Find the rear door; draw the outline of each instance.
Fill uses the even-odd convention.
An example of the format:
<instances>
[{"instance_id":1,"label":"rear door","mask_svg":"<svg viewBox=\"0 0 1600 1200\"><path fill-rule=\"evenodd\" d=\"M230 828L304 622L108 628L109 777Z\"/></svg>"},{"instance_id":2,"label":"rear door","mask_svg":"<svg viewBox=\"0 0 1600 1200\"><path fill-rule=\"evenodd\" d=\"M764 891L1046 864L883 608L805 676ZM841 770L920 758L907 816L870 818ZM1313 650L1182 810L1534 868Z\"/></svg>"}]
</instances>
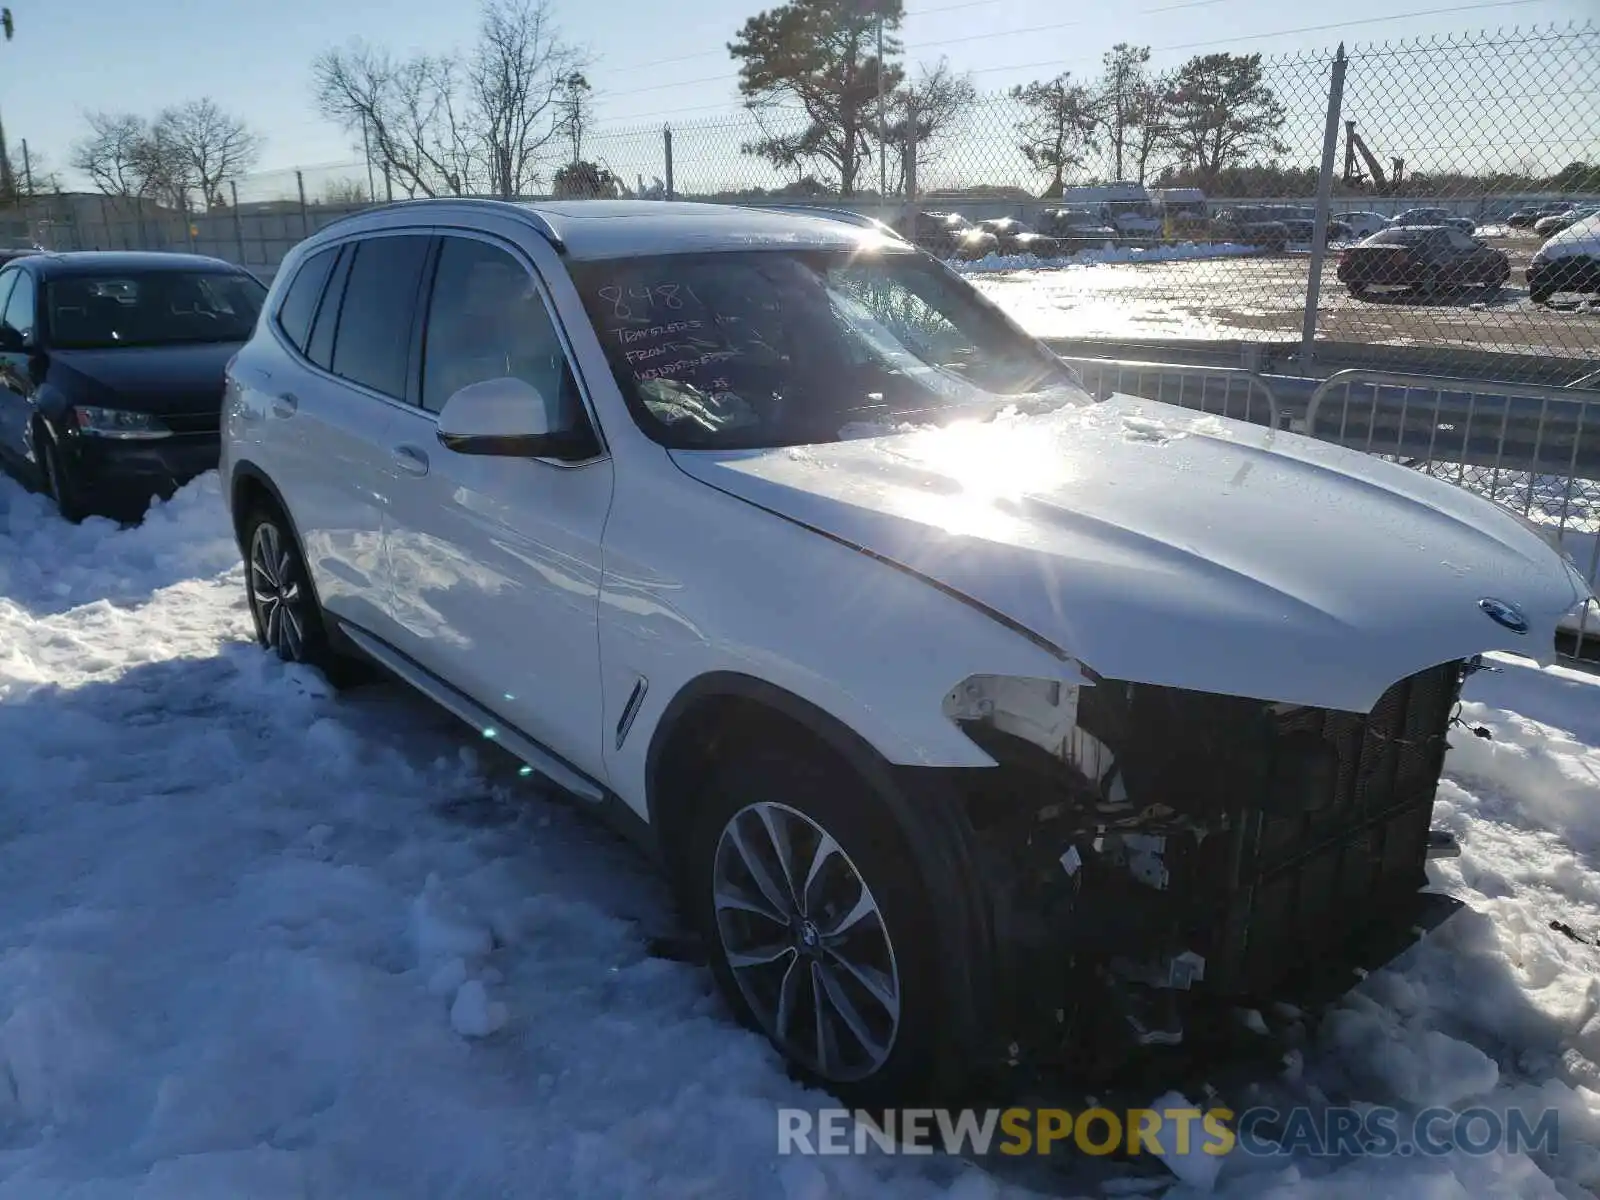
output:
<instances>
[{"instance_id":1,"label":"rear door","mask_svg":"<svg viewBox=\"0 0 1600 1200\"><path fill-rule=\"evenodd\" d=\"M273 430L269 472L287 498L322 605L332 613L390 641L394 637L389 618L387 565L383 555L382 513L391 480L386 453L395 412L404 405L418 298L433 239L423 232L371 234L324 250L303 264L275 318L280 336L293 346L292 363L273 373L264 422Z\"/></svg>"},{"instance_id":2,"label":"rear door","mask_svg":"<svg viewBox=\"0 0 1600 1200\"><path fill-rule=\"evenodd\" d=\"M582 463L457 454L439 444L437 414L451 394L470 383L512 375L539 389L553 428L595 427L550 297L521 250L485 235L447 229L441 239L424 321L415 405L397 410L389 429L385 546L392 573L391 611L400 650L593 778L603 778L598 630L602 535L612 496L612 464L595 437L596 456Z\"/></svg>"}]
</instances>

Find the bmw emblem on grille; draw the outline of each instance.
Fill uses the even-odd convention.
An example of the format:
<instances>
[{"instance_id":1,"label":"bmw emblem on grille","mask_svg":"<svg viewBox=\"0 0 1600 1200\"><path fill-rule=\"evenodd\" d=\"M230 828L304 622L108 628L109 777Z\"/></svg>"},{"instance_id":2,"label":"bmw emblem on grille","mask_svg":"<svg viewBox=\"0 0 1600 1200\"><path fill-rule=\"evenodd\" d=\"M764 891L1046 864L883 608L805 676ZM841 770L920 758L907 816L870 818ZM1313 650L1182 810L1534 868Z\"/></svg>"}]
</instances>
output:
<instances>
[{"instance_id":1,"label":"bmw emblem on grille","mask_svg":"<svg viewBox=\"0 0 1600 1200\"><path fill-rule=\"evenodd\" d=\"M1514 604L1491 597L1485 597L1477 601L1478 607L1492 620L1504 628L1516 634L1527 634L1529 627L1528 621L1520 609Z\"/></svg>"}]
</instances>

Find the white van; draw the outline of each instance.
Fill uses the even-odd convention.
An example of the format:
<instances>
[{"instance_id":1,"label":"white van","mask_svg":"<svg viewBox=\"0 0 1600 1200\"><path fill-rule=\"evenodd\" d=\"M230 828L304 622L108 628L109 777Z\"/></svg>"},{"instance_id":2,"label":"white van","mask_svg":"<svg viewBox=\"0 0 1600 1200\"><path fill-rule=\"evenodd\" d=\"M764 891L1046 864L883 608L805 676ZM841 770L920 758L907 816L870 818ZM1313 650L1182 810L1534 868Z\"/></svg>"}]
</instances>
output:
<instances>
[{"instance_id":1,"label":"white van","mask_svg":"<svg viewBox=\"0 0 1600 1200\"><path fill-rule=\"evenodd\" d=\"M1096 212L1106 224L1116 229L1122 238L1136 240L1158 240L1163 234L1163 223L1156 214L1150 194L1141 184L1119 181L1097 185L1066 186L1062 190L1061 200L1064 207L1089 209Z\"/></svg>"}]
</instances>

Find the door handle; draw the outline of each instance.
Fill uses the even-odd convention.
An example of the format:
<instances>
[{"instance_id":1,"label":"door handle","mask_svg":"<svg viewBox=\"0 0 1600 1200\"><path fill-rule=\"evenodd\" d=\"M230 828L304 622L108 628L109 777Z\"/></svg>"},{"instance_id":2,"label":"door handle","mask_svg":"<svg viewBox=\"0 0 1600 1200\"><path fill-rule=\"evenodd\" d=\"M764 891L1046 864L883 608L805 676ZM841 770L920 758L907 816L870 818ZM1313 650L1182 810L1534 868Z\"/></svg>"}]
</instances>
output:
<instances>
[{"instance_id":1,"label":"door handle","mask_svg":"<svg viewBox=\"0 0 1600 1200\"><path fill-rule=\"evenodd\" d=\"M417 447L410 445L399 445L392 449L391 458L395 467L402 473L418 477L427 475L429 468L429 462L425 453Z\"/></svg>"},{"instance_id":2,"label":"door handle","mask_svg":"<svg viewBox=\"0 0 1600 1200\"><path fill-rule=\"evenodd\" d=\"M291 393L283 393L273 397L270 404L270 409L273 416L281 418L291 417L297 411L298 403L297 397Z\"/></svg>"}]
</instances>

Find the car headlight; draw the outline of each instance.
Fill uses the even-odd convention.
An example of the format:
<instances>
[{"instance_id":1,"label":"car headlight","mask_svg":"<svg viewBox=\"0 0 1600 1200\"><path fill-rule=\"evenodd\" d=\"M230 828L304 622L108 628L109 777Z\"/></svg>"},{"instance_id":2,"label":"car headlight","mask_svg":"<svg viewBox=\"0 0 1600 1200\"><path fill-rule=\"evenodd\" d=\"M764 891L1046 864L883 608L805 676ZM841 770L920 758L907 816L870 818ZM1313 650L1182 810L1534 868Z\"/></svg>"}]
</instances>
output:
<instances>
[{"instance_id":1,"label":"car headlight","mask_svg":"<svg viewBox=\"0 0 1600 1200\"><path fill-rule=\"evenodd\" d=\"M146 413L92 406L75 406L72 411L74 425L81 435L122 440L143 440L170 437L172 431L156 417Z\"/></svg>"}]
</instances>

